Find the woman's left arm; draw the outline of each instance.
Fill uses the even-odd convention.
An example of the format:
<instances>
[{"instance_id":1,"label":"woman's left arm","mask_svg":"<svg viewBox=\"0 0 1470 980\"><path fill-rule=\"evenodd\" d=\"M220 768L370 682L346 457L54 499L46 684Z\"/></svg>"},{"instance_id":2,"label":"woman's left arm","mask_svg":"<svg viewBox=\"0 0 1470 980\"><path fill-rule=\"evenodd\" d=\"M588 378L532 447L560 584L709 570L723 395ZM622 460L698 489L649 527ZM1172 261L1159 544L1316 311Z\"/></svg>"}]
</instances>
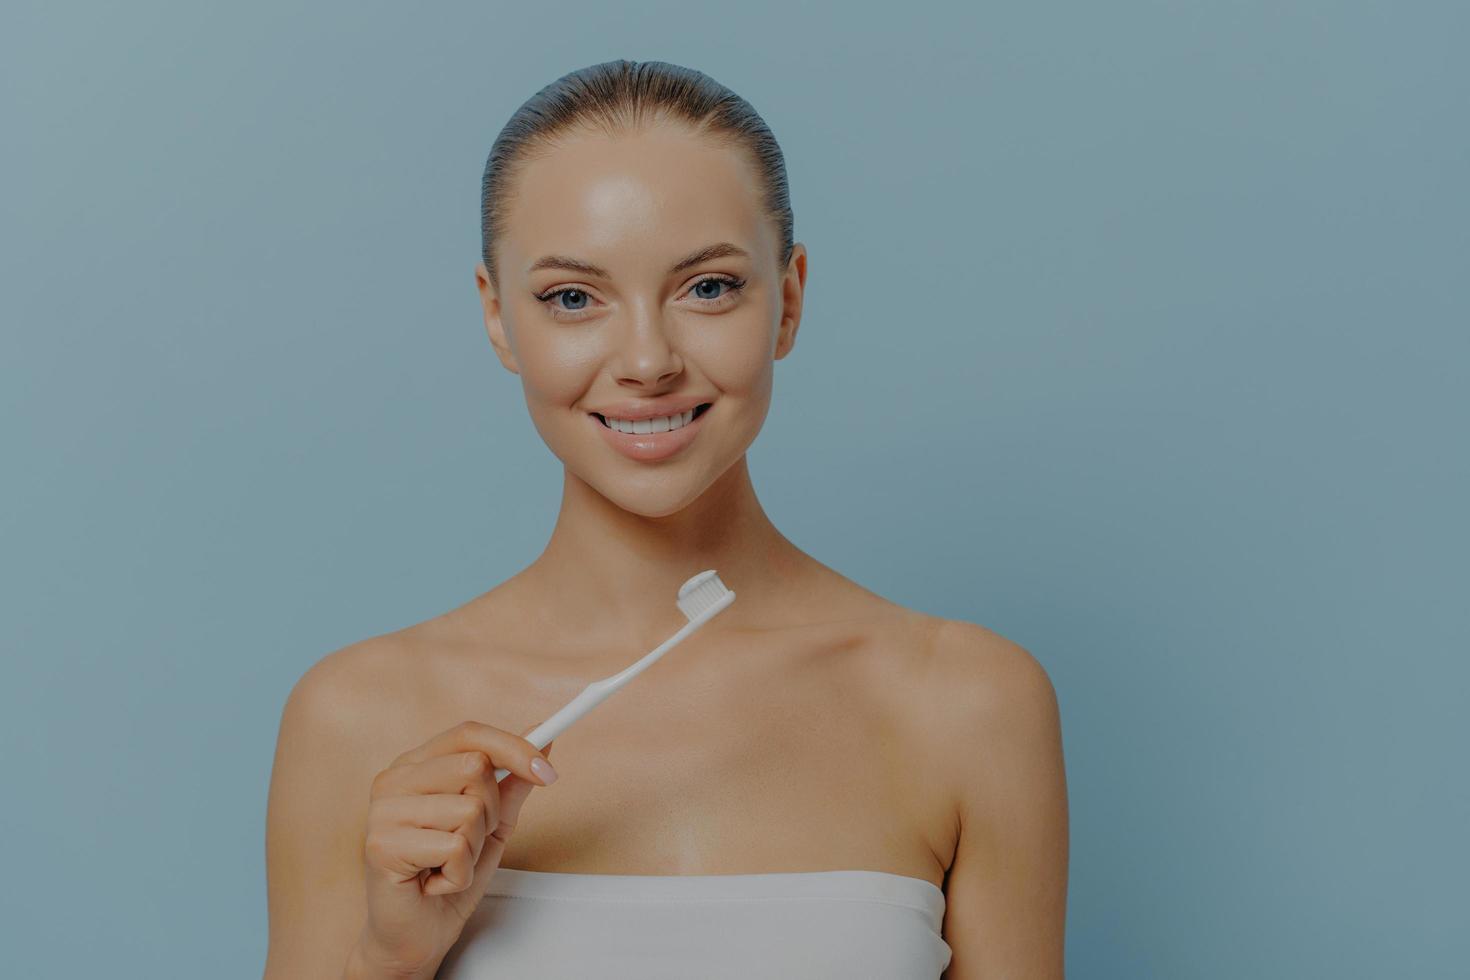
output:
<instances>
[{"instance_id":1,"label":"woman's left arm","mask_svg":"<svg viewBox=\"0 0 1470 980\"><path fill-rule=\"evenodd\" d=\"M945 883L946 903L943 933L954 954L943 980L1062 980L1069 844L1067 795L1057 697L1046 671L1026 649L976 624L948 619L936 638L936 662L946 686L939 713L949 737L944 740L945 771L952 774L959 831L956 852Z\"/></svg>"}]
</instances>

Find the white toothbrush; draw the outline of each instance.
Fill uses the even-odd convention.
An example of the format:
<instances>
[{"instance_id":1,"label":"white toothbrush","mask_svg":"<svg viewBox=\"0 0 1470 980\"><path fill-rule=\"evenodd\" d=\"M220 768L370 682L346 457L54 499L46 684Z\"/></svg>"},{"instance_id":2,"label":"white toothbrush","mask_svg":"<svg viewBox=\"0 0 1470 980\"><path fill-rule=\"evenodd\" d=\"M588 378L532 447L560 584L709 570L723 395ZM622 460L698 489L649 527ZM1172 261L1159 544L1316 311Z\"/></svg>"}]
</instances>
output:
<instances>
[{"instance_id":1,"label":"white toothbrush","mask_svg":"<svg viewBox=\"0 0 1470 980\"><path fill-rule=\"evenodd\" d=\"M679 589L676 602L689 621L659 646L617 674L589 683L579 694L524 737L539 750L653 663L668 651L733 602L736 594L726 587L714 570L705 570L688 579ZM495 779L498 784L510 773L508 769L496 768Z\"/></svg>"}]
</instances>

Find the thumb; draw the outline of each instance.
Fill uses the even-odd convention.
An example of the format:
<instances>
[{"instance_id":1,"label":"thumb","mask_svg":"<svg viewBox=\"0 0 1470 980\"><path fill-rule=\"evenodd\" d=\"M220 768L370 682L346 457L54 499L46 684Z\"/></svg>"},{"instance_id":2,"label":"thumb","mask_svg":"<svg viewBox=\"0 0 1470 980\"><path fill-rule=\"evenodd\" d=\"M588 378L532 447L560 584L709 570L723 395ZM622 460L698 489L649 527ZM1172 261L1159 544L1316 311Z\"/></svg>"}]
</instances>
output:
<instances>
[{"instance_id":1,"label":"thumb","mask_svg":"<svg viewBox=\"0 0 1470 980\"><path fill-rule=\"evenodd\" d=\"M533 789L541 785L535 781L527 779L511 771L499 784L499 821L497 827L491 829L491 835L506 841L517 823L523 803ZM554 740L545 745L541 750L541 754L549 759Z\"/></svg>"},{"instance_id":2,"label":"thumb","mask_svg":"<svg viewBox=\"0 0 1470 980\"><path fill-rule=\"evenodd\" d=\"M508 842L519 820L521 808L531 791L539 785L512 772L499 783L499 818L497 826L489 830L474 870L474 881L481 895L487 885L493 868L498 868ZM552 746L550 742L540 750L549 758Z\"/></svg>"}]
</instances>

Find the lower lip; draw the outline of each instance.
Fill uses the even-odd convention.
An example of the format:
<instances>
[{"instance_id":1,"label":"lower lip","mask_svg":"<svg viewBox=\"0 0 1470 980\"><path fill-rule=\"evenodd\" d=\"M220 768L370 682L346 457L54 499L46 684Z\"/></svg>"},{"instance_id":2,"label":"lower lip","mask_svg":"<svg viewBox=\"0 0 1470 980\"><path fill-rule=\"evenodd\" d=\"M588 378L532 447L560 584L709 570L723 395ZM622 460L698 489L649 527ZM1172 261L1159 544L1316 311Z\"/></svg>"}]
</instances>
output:
<instances>
[{"instance_id":1,"label":"lower lip","mask_svg":"<svg viewBox=\"0 0 1470 980\"><path fill-rule=\"evenodd\" d=\"M628 434L621 432L604 425L598 417L590 413L586 416L599 431L610 446L631 459L644 462L658 461L675 455L687 446L696 436L712 406L702 412L688 424L672 431Z\"/></svg>"}]
</instances>

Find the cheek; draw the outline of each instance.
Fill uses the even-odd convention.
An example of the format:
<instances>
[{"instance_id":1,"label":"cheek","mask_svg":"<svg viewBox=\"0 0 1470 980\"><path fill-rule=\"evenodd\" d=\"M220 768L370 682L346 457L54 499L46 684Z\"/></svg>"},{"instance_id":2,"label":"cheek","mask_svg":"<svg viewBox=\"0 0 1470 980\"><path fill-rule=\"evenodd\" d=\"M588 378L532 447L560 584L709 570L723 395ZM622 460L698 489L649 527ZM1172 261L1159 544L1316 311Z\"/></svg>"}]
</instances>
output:
<instances>
[{"instance_id":1,"label":"cheek","mask_svg":"<svg viewBox=\"0 0 1470 980\"><path fill-rule=\"evenodd\" d=\"M558 336L550 332L532 332L518 337L517 356L521 379L529 400L539 403L564 404L582 396L595 376L603 356L590 334L579 337L569 332Z\"/></svg>"},{"instance_id":2,"label":"cheek","mask_svg":"<svg viewBox=\"0 0 1470 980\"><path fill-rule=\"evenodd\" d=\"M686 348L691 359L719 390L729 394L755 396L767 391L770 385L774 353L774 339L764 320L757 316L741 322L722 325L720 329L690 341Z\"/></svg>"}]
</instances>

